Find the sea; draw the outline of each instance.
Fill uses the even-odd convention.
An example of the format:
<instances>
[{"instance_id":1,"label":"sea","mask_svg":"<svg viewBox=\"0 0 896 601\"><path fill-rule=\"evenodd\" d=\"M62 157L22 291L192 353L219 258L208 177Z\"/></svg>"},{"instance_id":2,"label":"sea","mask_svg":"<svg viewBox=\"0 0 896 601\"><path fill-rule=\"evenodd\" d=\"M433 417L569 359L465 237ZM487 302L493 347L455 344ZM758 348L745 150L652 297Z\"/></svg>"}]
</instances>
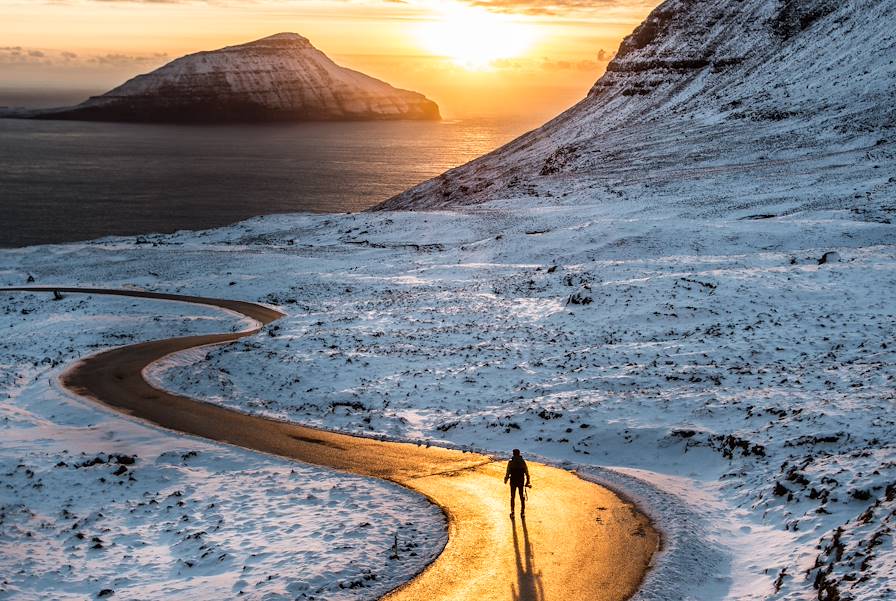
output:
<instances>
[{"instance_id":1,"label":"sea","mask_svg":"<svg viewBox=\"0 0 896 601\"><path fill-rule=\"evenodd\" d=\"M293 212L352 212L364 210L414 185L486 153L541 124L538 119L514 116L447 119L440 122L344 122L211 126L128 124L0 119L0 204L3 214L0 230L0 248L85 240L112 235L132 235L222 226L258 215Z\"/></svg>"}]
</instances>

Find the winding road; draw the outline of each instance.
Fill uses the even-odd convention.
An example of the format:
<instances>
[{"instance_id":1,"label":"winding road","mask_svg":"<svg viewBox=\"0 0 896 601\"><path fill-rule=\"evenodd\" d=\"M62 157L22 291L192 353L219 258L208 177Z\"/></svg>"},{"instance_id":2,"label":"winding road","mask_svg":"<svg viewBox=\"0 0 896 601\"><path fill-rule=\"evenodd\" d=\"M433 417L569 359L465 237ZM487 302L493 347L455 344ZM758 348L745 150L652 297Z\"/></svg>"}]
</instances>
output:
<instances>
[{"instance_id":1,"label":"winding road","mask_svg":"<svg viewBox=\"0 0 896 601\"><path fill-rule=\"evenodd\" d=\"M106 351L78 362L60 376L64 388L115 410L172 430L308 463L394 482L428 497L444 511L448 519L449 541L440 556L414 579L384 597L390 601L580 601L627 600L637 589L660 542L657 532L635 506L602 487L585 481L568 471L529 461L534 490L525 520L508 518L508 488L502 484L505 463L479 454L357 437L250 415L155 388L142 376L145 368L168 355L191 348L229 343L257 333L262 327L284 316L279 311L250 302L126 290L56 287L1 288L0 291L82 293L192 303L220 308L254 319L259 325L240 332L182 337L142 343Z\"/></svg>"}]
</instances>

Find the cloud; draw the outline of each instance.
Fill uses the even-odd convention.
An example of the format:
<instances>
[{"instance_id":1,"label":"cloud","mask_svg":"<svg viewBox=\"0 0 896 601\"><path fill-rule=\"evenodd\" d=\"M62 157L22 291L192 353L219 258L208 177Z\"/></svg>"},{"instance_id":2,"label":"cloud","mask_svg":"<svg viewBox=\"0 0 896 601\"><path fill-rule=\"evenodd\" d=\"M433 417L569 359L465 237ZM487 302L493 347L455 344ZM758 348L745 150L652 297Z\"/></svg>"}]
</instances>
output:
<instances>
[{"instance_id":1,"label":"cloud","mask_svg":"<svg viewBox=\"0 0 896 601\"><path fill-rule=\"evenodd\" d=\"M178 4L192 2L196 0L92 0L96 2L115 3L139 3L162 4Z\"/></svg>"},{"instance_id":2,"label":"cloud","mask_svg":"<svg viewBox=\"0 0 896 601\"><path fill-rule=\"evenodd\" d=\"M534 72L538 71L559 72L574 72L597 73L612 59L615 54L602 49L596 54L594 59L571 60L567 59L554 59L549 57L533 58L499 59L491 62L490 67L505 71Z\"/></svg>"},{"instance_id":3,"label":"cloud","mask_svg":"<svg viewBox=\"0 0 896 601\"><path fill-rule=\"evenodd\" d=\"M611 8L640 10L654 7L658 2L651 0L462 0L466 4L487 9L496 12L523 14L535 16L563 16L575 13L594 13Z\"/></svg>"},{"instance_id":4,"label":"cloud","mask_svg":"<svg viewBox=\"0 0 896 601\"><path fill-rule=\"evenodd\" d=\"M541 69L548 71L569 71L592 72L598 71L601 66L609 62L615 54L601 49L597 54L594 60L585 59L572 61L570 60L553 60L549 58L543 58L541 62Z\"/></svg>"},{"instance_id":5,"label":"cloud","mask_svg":"<svg viewBox=\"0 0 896 601\"><path fill-rule=\"evenodd\" d=\"M638 10L655 7L660 0L457 0L468 5L482 8L495 12L535 15L561 16L584 12L593 13L610 9L631 9ZM235 0L88 0L95 3L136 4L201 4L224 5L241 5L246 3ZM424 6L433 4L432 0L349 0L329 0L333 5L356 4L363 4L374 7L384 5ZM277 0L249 0L254 4L267 4L277 6L290 3L301 4L301 2ZM67 0L50 0L54 2L64 2Z\"/></svg>"},{"instance_id":6,"label":"cloud","mask_svg":"<svg viewBox=\"0 0 896 601\"><path fill-rule=\"evenodd\" d=\"M166 61L169 56L165 53L154 53L135 55L119 53L112 53L81 57L76 52L26 48L19 46L0 47L0 65L11 67L47 67L56 64L64 64L72 66L111 67L134 67L157 66Z\"/></svg>"},{"instance_id":7,"label":"cloud","mask_svg":"<svg viewBox=\"0 0 896 601\"><path fill-rule=\"evenodd\" d=\"M0 65L8 66L27 65L49 64L49 60L47 60L46 55L43 51L26 49L20 46L8 46L4 47L0 47Z\"/></svg>"},{"instance_id":8,"label":"cloud","mask_svg":"<svg viewBox=\"0 0 896 601\"><path fill-rule=\"evenodd\" d=\"M109 53L107 54L94 56L87 59L87 62L100 65L124 66L125 65L153 65L165 60L168 56L167 53L154 53L146 55L132 55L120 53Z\"/></svg>"}]
</instances>

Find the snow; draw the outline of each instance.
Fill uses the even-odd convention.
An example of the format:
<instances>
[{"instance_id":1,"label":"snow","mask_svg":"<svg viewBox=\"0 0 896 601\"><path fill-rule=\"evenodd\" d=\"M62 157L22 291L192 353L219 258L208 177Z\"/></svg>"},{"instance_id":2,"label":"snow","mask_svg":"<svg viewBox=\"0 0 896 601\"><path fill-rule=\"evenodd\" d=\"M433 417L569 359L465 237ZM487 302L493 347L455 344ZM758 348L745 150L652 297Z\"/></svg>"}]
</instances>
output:
<instances>
[{"instance_id":1,"label":"snow","mask_svg":"<svg viewBox=\"0 0 896 601\"><path fill-rule=\"evenodd\" d=\"M894 1L882 1L670 0L628 42L588 98L538 131L397 197L386 206L415 209L415 213L266 217L215 230L0 252L0 283L21 284L30 272L39 283L121 286L254 300L277 306L288 314L260 335L227 347L178 355L150 369L150 378L174 390L247 411L342 430L500 453L513 447L601 482L636 500L662 530L665 544L637 597L641 600L871 600L896 598L896 413L896 230L896 132L894 128ZM439 522L433 518L418 525L430 552L438 547ZM41 370L13 381L39 382ZM13 356L9 365L33 369Z\"/></svg>"},{"instance_id":2,"label":"snow","mask_svg":"<svg viewBox=\"0 0 896 601\"><path fill-rule=\"evenodd\" d=\"M574 196L524 207L514 198L452 213L383 213L330 216L297 215L261 218L220 230L101 241L3 252L0 256L1 283L18 284L31 272L39 284L58 280L58 265L65 264L67 284L122 286L256 300L277 306L289 314L260 335L227 347L180 354L150 370L150 377L172 389L247 411L363 434L377 434L500 453L517 446L549 462L574 468L638 500L664 533L664 550L638 598L667 600L690 590L691 599L815 599L817 586L837 587L842 599L887 598L896 583L892 531L896 462L893 407L896 258L892 224L865 220L850 211L806 210L768 220L712 215L683 218L681 201L660 206L604 197L594 205ZM589 295L591 304L566 304L576 292ZM831 251L840 259L818 264Z\"/></svg>"},{"instance_id":3,"label":"snow","mask_svg":"<svg viewBox=\"0 0 896 601\"><path fill-rule=\"evenodd\" d=\"M78 357L114 346L165 336L243 329L247 324L225 312L177 303L148 302L73 295L54 303L47 295L1 294L0 327L5 334L0 347L0 430L0 481L0 599L82 599L114 594L115 598L165 598L189 594L215 599L242 595L250 599L375 599L416 574L440 552L446 540L444 518L436 507L394 485L333 472L176 435L143 425L66 395L55 382L59 371ZM399 560L388 559L398 534Z\"/></svg>"},{"instance_id":4,"label":"snow","mask_svg":"<svg viewBox=\"0 0 896 601\"><path fill-rule=\"evenodd\" d=\"M439 111L436 105L419 93L398 89L380 80L338 65L299 34L282 33L244 44L188 55L175 60L148 74L137 76L105 94L91 99L73 110L138 106L145 118L153 110L192 106L204 110L215 106L223 119L233 112L246 111L244 117L263 113L318 119L354 119L386 118L439 119Z\"/></svg>"},{"instance_id":5,"label":"snow","mask_svg":"<svg viewBox=\"0 0 896 601\"><path fill-rule=\"evenodd\" d=\"M412 210L445 208L511 198L525 204L550 195L590 194L594 190L631 199L681 197L679 190L693 188L698 195L684 198L691 208L727 214L759 205L778 215L802 208L852 206L853 195L869 195L869 204L894 190L893 171L872 171L875 160L893 160L896 81L896 37L889 26L896 18L896 4L891 0L738 0L668 0L659 6L636 32L624 44L588 97L544 126L485 156L402 193L384 204L387 208ZM830 186L829 181L854 182L854 189Z\"/></svg>"}]
</instances>

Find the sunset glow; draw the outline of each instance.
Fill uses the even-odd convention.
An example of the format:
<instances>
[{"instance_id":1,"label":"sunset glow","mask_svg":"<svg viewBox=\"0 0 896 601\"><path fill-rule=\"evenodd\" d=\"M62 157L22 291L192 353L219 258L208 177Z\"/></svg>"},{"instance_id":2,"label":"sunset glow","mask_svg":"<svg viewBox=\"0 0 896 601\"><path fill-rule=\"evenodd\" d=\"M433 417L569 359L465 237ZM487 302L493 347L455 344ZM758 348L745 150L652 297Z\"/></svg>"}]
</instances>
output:
<instances>
[{"instance_id":1,"label":"sunset glow","mask_svg":"<svg viewBox=\"0 0 896 601\"><path fill-rule=\"evenodd\" d=\"M83 96L100 93L186 54L242 43L284 31L300 33L339 64L371 75L401 88L418 91L438 102L445 116L496 114L536 114L546 119L581 99L604 70L621 40L659 0L626 0L609 5L551 4L535 1L405 0L397 3L378 0L265 0L216 2L119 0L115 2L94 0L36 3L31 0L0 0L0 85L7 90L70 89Z\"/></svg>"},{"instance_id":2,"label":"sunset glow","mask_svg":"<svg viewBox=\"0 0 896 601\"><path fill-rule=\"evenodd\" d=\"M435 55L449 58L459 66L474 70L489 69L495 60L519 57L529 50L539 35L536 27L508 16L491 13L483 9L466 7L458 5L449 5L438 11L441 13L433 20L424 22L417 27L417 36L424 48Z\"/></svg>"}]
</instances>

